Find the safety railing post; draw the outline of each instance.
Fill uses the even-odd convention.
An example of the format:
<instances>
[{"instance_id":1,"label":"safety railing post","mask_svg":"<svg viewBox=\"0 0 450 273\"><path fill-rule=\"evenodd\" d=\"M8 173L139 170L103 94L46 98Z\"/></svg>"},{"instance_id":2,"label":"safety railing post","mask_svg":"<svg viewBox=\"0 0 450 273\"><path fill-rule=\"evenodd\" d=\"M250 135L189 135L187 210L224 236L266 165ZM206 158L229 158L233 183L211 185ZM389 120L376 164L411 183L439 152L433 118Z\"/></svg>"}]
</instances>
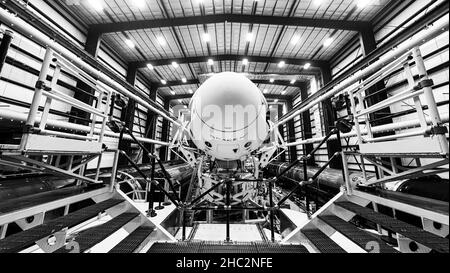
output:
<instances>
[{"instance_id":1,"label":"safety railing post","mask_svg":"<svg viewBox=\"0 0 450 273\"><path fill-rule=\"evenodd\" d=\"M37 119L38 111L41 100L42 95L48 73L49 73L50 65L52 61L53 54L53 50L47 46L44 59L41 68L39 76L35 86L35 90L27 119L25 124L24 133L21 140L20 149L23 150L25 149L30 131L34 126Z\"/></svg>"}]
</instances>

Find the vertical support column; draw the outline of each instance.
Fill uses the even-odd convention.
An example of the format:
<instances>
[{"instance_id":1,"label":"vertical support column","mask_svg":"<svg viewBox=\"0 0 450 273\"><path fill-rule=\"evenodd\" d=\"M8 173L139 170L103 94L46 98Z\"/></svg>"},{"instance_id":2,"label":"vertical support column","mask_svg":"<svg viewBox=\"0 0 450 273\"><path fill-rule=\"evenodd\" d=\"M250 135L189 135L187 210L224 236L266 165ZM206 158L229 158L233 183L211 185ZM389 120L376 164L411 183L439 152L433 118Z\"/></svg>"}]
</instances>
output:
<instances>
[{"instance_id":1,"label":"vertical support column","mask_svg":"<svg viewBox=\"0 0 450 273\"><path fill-rule=\"evenodd\" d=\"M42 96L42 90L48 74L50 69L50 65L52 61L53 54L53 50L51 48L47 48L39 76L38 81L36 84L35 90L27 119L24 130L24 134L21 141L20 148L21 150L25 149L26 144L28 140L28 135L35 124L38 111Z\"/></svg>"},{"instance_id":2,"label":"vertical support column","mask_svg":"<svg viewBox=\"0 0 450 273\"><path fill-rule=\"evenodd\" d=\"M226 242L230 242L230 219L231 197L230 198L231 192L231 180L227 180L229 181L226 181Z\"/></svg>"},{"instance_id":3,"label":"vertical support column","mask_svg":"<svg viewBox=\"0 0 450 273\"><path fill-rule=\"evenodd\" d=\"M155 139L156 133L156 127L158 115L153 112L149 110L147 113L146 128L146 133L145 138ZM149 97L151 100L156 102L157 92L157 87L152 86L150 90L150 94ZM154 153L155 151L154 145L148 144L144 144L144 145L150 152ZM149 163L150 159L148 155L144 152L143 159L143 163Z\"/></svg>"},{"instance_id":4,"label":"vertical support column","mask_svg":"<svg viewBox=\"0 0 450 273\"><path fill-rule=\"evenodd\" d=\"M331 99L328 99L322 102L322 106L324 118L324 122L325 132L327 136L332 130L335 126L336 120L336 114L332 106ZM328 158L331 159L335 153L342 151L342 146L340 140L328 140L327 143ZM331 72L331 68L329 67L321 67L323 82L324 86L325 85L330 82L331 82L332 78ZM339 157L334 157L329 166L334 169L342 169L342 159Z\"/></svg>"},{"instance_id":5,"label":"vertical support column","mask_svg":"<svg viewBox=\"0 0 450 273\"><path fill-rule=\"evenodd\" d=\"M90 86L83 82L84 81L79 80L76 85L76 88L80 90L74 94L74 98L89 105L92 105L94 101L94 96L95 92ZM85 45L85 51L89 54L96 58L97 58L98 53L101 41L101 33L95 30L90 29L88 33L87 39ZM89 119L90 114L84 111L80 110L75 107L71 107L71 114L78 117L85 119ZM76 123L84 125L89 125L88 122L82 121L75 119L69 119L69 122Z\"/></svg>"},{"instance_id":6,"label":"vertical support column","mask_svg":"<svg viewBox=\"0 0 450 273\"><path fill-rule=\"evenodd\" d=\"M293 119L287 123L288 129L288 143L291 143L296 141L295 134L295 123ZM290 146L289 148L289 152L290 162L293 162L297 160L297 147L295 146ZM293 109L292 100L288 100L287 103L288 112L292 110Z\"/></svg>"},{"instance_id":7,"label":"vertical support column","mask_svg":"<svg viewBox=\"0 0 450 273\"><path fill-rule=\"evenodd\" d=\"M285 139L285 135L284 128L285 125L280 125L278 129L282 138ZM283 105L278 105L278 119L280 119L283 115ZM280 160L284 162L286 161L286 152L285 152L280 155Z\"/></svg>"},{"instance_id":8,"label":"vertical support column","mask_svg":"<svg viewBox=\"0 0 450 273\"><path fill-rule=\"evenodd\" d=\"M367 101L367 107L374 105L388 98L388 94L385 90L386 88L385 84L383 80L382 80L366 91ZM371 27L367 27L367 28L359 32L360 43L364 56L366 56L376 49L377 45L373 30ZM371 114L372 126L378 126L387 124L391 124L393 122L392 118L386 118L391 114L389 106L375 113Z\"/></svg>"},{"instance_id":9,"label":"vertical support column","mask_svg":"<svg viewBox=\"0 0 450 273\"><path fill-rule=\"evenodd\" d=\"M14 34L10 31L9 30L5 30L0 46L0 74L2 70L8 53L8 51L12 42Z\"/></svg>"},{"instance_id":10,"label":"vertical support column","mask_svg":"<svg viewBox=\"0 0 450 273\"><path fill-rule=\"evenodd\" d=\"M270 209L269 215L270 219L271 235L271 241L274 242L275 242L275 238L274 223L274 212L273 191L273 181L271 180L269 180L268 191L269 189L269 204L271 211Z\"/></svg>"},{"instance_id":11,"label":"vertical support column","mask_svg":"<svg viewBox=\"0 0 450 273\"><path fill-rule=\"evenodd\" d=\"M136 104L134 100L129 99L127 106L123 110L122 108L121 119L125 124L124 126L128 128L132 132L133 132L135 112L136 110ZM136 82L137 72L137 66L129 66L128 69L126 78L127 82L134 86ZM123 139L119 143L119 149L123 151L130 156L132 151L131 146L132 141ZM124 165L128 164L126 158L122 157L119 160L119 165Z\"/></svg>"},{"instance_id":12,"label":"vertical support column","mask_svg":"<svg viewBox=\"0 0 450 273\"><path fill-rule=\"evenodd\" d=\"M302 122L302 136L303 140L306 140L312 138L313 134L312 135L311 118L311 114L309 110L307 110L307 111L301 114ZM312 152L314 148L313 144L307 144L303 145L303 154L307 155L312 153L310 152ZM308 96L308 92L306 84L303 84L305 85L301 87L301 100L303 101L307 100ZM313 165L315 164L315 160L314 156L312 157L306 161L309 165Z\"/></svg>"},{"instance_id":13,"label":"vertical support column","mask_svg":"<svg viewBox=\"0 0 450 273\"><path fill-rule=\"evenodd\" d=\"M169 120L168 122L165 118L162 123L162 130L161 141L164 142L168 142L169 138ZM168 147L161 147L160 150L160 158L162 161L166 161L167 160L168 152ZM170 100L167 99L164 104L164 109L167 111L169 111L170 107Z\"/></svg>"}]
</instances>

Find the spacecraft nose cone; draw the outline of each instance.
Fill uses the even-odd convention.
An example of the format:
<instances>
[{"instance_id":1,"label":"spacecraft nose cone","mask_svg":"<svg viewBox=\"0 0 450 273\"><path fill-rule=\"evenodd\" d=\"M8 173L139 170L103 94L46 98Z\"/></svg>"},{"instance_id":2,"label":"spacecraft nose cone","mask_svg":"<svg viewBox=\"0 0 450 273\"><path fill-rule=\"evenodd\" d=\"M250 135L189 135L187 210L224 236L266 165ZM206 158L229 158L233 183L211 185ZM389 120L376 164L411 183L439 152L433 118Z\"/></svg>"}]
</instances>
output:
<instances>
[{"instance_id":1,"label":"spacecraft nose cone","mask_svg":"<svg viewBox=\"0 0 450 273\"><path fill-rule=\"evenodd\" d=\"M226 132L231 132L244 129L254 122L262 110L268 106L260 90L246 76L232 72L224 72L213 76L206 81L196 92L193 99L192 114L197 116L202 120L204 124L215 130Z\"/></svg>"}]
</instances>

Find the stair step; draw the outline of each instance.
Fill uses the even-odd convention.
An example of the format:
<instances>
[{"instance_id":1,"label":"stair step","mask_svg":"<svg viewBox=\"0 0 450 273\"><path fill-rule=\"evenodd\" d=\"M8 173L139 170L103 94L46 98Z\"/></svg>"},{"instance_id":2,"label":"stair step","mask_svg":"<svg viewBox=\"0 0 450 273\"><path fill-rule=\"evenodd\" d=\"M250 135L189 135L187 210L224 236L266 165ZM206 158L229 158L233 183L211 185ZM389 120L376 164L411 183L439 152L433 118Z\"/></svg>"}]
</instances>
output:
<instances>
[{"instance_id":1,"label":"stair step","mask_svg":"<svg viewBox=\"0 0 450 273\"><path fill-rule=\"evenodd\" d=\"M448 253L449 251L449 240L445 238L440 237L417 227L396 219L367 208L360 206L350 202L337 202L336 205L357 214L362 217L396 233L400 234L414 241L432 249L439 252Z\"/></svg>"},{"instance_id":2,"label":"stair step","mask_svg":"<svg viewBox=\"0 0 450 273\"><path fill-rule=\"evenodd\" d=\"M153 228L149 227L140 227L134 231L117 245L111 250L110 249L109 253L132 253L137 250L140 245L145 241L154 230Z\"/></svg>"},{"instance_id":3,"label":"stair step","mask_svg":"<svg viewBox=\"0 0 450 273\"><path fill-rule=\"evenodd\" d=\"M75 242L79 244L79 249L80 253L84 252L95 246L120 229L125 225L140 215L139 213L124 213L112 219L104 224L95 227L85 231L75 238ZM67 253L71 251L64 248L62 248L55 252L58 253Z\"/></svg>"},{"instance_id":4,"label":"stair step","mask_svg":"<svg viewBox=\"0 0 450 273\"><path fill-rule=\"evenodd\" d=\"M43 224L7 237L0 241L0 253L13 253L18 252L32 245L39 240L47 237L65 228L69 228L75 226L95 217L100 213L110 208L123 202L123 200L115 199L110 199L99 203L79 210L62 217L50 221Z\"/></svg>"},{"instance_id":5,"label":"stair step","mask_svg":"<svg viewBox=\"0 0 450 273\"><path fill-rule=\"evenodd\" d=\"M251 243L231 244L208 242L190 242L168 243L160 243L156 242L149 250L148 253L309 253L303 245L284 245L268 243Z\"/></svg>"},{"instance_id":6,"label":"stair step","mask_svg":"<svg viewBox=\"0 0 450 273\"><path fill-rule=\"evenodd\" d=\"M76 186L64 188L59 189L25 196L5 201L0 203L0 214L5 214L24 209L47 203L66 198L74 196L104 187L103 183L98 185L82 186Z\"/></svg>"},{"instance_id":7,"label":"stair step","mask_svg":"<svg viewBox=\"0 0 450 273\"><path fill-rule=\"evenodd\" d=\"M336 216L319 216L318 218L326 223L355 243L362 248L366 250L368 245L372 242L377 242L379 246L380 253L398 253L398 251L393 248L380 239L358 228L354 225L345 221L340 218Z\"/></svg>"},{"instance_id":8,"label":"stair step","mask_svg":"<svg viewBox=\"0 0 450 273\"><path fill-rule=\"evenodd\" d=\"M308 238L321 253L345 253L347 252L343 249L335 242L325 234L318 229L310 229L308 230L302 230L301 232Z\"/></svg>"}]
</instances>

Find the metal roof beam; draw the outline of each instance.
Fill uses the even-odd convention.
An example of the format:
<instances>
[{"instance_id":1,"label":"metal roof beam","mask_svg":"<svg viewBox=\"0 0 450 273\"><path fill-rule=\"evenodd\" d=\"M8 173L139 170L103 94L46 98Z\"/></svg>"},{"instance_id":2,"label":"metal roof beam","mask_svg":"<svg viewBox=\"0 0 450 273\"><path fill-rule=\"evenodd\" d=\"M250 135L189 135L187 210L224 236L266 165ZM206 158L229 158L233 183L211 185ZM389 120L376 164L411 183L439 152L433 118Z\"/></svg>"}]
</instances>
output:
<instances>
[{"instance_id":1,"label":"metal roof beam","mask_svg":"<svg viewBox=\"0 0 450 273\"><path fill-rule=\"evenodd\" d=\"M222 54L224 55L206 56L202 56L182 58L158 59L154 60L150 60L134 62L132 64L137 66L139 68L145 68L149 64L153 65L154 67L157 66L171 65L173 61L179 64L196 63L208 62L209 58L215 61L242 61L245 57L250 62L273 63L278 63L283 60L287 65L304 65L310 63L312 68L319 68L328 67L329 65L328 61L318 60L305 59L289 58L271 57L261 56L248 56L242 55Z\"/></svg>"},{"instance_id":2,"label":"metal roof beam","mask_svg":"<svg viewBox=\"0 0 450 273\"><path fill-rule=\"evenodd\" d=\"M292 84L289 80L275 80L274 82L270 82L270 80L266 80L254 79L256 80L251 80L253 83L258 84L276 85L281 86L285 86L301 88L304 86L304 81L296 81L296 82ZM189 80L185 81L187 82L177 81L169 81L165 84L154 82L153 81L152 85L158 87L156 88L170 87L188 85L201 84L199 80L197 79L193 79Z\"/></svg>"},{"instance_id":3,"label":"metal roof beam","mask_svg":"<svg viewBox=\"0 0 450 273\"><path fill-rule=\"evenodd\" d=\"M187 99L191 99L193 95L194 94L179 94L181 95L177 95L167 96L164 98L170 101L174 100ZM286 100L291 100L292 98L291 96L283 95L265 94L264 93L264 97L267 99L271 99Z\"/></svg>"},{"instance_id":4,"label":"metal roof beam","mask_svg":"<svg viewBox=\"0 0 450 273\"><path fill-rule=\"evenodd\" d=\"M179 26L195 25L212 24L228 22L231 23L245 23L254 24L277 25L288 26L311 27L345 30L350 31L359 31L367 27L371 23L364 21L338 20L324 19L317 19L298 17L269 16L259 15L230 14L217 14L213 15L181 17L165 19L144 20L128 22L95 24L90 26L91 29L101 33L109 33L134 30L156 28L172 27Z\"/></svg>"}]
</instances>

